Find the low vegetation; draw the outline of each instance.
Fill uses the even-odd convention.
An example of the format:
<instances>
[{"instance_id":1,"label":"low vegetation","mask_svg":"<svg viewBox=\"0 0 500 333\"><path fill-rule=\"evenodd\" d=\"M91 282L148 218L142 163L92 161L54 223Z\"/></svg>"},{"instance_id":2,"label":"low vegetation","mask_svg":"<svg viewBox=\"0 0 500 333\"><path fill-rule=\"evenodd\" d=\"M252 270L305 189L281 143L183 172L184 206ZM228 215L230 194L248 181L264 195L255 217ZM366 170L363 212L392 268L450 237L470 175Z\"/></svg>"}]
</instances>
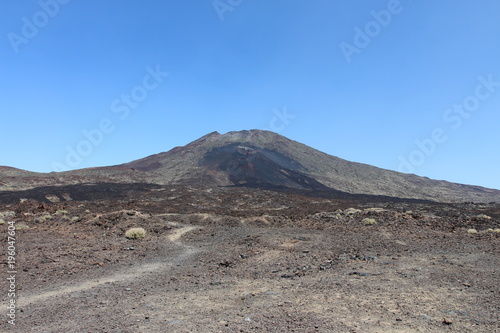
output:
<instances>
[{"instance_id":1,"label":"low vegetation","mask_svg":"<svg viewBox=\"0 0 500 333\"><path fill-rule=\"evenodd\" d=\"M81 219L79 216L73 216L70 221L72 223L78 222L82 220Z\"/></svg>"},{"instance_id":2,"label":"low vegetation","mask_svg":"<svg viewBox=\"0 0 500 333\"><path fill-rule=\"evenodd\" d=\"M0 212L0 218L9 219L14 218L16 214L14 211L3 211L5 212Z\"/></svg>"},{"instance_id":3,"label":"low vegetation","mask_svg":"<svg viewBox=\"0 0 500 333\"><path fill-rule=\"evenodd\" d=\"M17 223L15 226L16 230L23 230L31 228L27 225L22 223Z\"/></svg>"},{"instance_id":4,"label":"low vegetation","mask_svg":"<svg viewBox=\"0 0 500 333\"><path fill-rule=\"evenodd\" d=\"M376 220L372 218L364 218L361 222L365 225L374 225L376 224Z\"/></svg>"},{"instance_id":5,"label":"low vegetation","mask_svg":"<svg viewBox=\"0 0 500 333\"><path fill-rule=\"evenodd\" d=\"M352 215L360 213L362 211L359 209L353 208L349 208L344 211L345 216L346 215Z\"/></svg>"},{"instance_id":6,"label":"low vegetation","mask_svg":"<svg viewBox=\"0 0 500 333\"><path fill-rule=\"evenodd\" d=\"M370 208L366 208L365 211L372 212L383 212L384 210L384 208L374 207Z\"/></svg>"},{"instance_id":7,"label":"low vegetation","mask_svg":"<svg viewBox=\"0 0 500 333\"><path fill-rule=\"evenodd\" d=\"M132 228L128 230L127 230L125 234L125 237L129 239L141 239L145 237L146 233L145 229L141 228Z\"/></svg>"}]
</instances>

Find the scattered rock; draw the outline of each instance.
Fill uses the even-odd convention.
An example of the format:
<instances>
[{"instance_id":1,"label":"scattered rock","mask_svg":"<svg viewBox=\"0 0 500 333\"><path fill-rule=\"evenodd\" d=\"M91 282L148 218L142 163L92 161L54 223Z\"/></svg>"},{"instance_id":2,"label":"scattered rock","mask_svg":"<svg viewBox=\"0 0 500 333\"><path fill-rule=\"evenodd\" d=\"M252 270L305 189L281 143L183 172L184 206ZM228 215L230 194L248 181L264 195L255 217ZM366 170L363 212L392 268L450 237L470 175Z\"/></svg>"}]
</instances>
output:
<instances>
[{"instance_id":1,"label":"scattered rock","mask_svg":"<svg viewBox=\"0 0 500 333\"><path fill-rule=\"evenodd\" d=\"M213 281L208 284L215 286L220 285L223 283L218 281L217 281Z\"/></svg>"},{"instance_id":2,"label":"scattered rock","mask_svg":"<svg viewBox=\"0 0 500 333\"><path fill-rule=\"evenodd\" d=\"M444 317L442 323L446 325L451 325L452 323L453 322L449 319L445 318Z\"/></svg>"},{"instance_id":3,"label":"scattered rock","mask_svg":"<svg viewBox=\"0 0 500 333\"><path fill-rule=\"evenodd\" d=\"M280 278L292 278L296 275L284 274L280 276L282 277Z\"/></svg>"},{"instance_id":4,"label":"scattered rock","mask_svg":"<svg viewBox=\"0 0 500 333\"><path fill-rule=\"evenodd\" d=\"M230 261L226 260L221 262L220 261L219 266L228 268L229 267L230 267L234 264Z\"/></svg>"},{"instance_id":5,"label":"scattered rock","mask_svg":"<svg viewBox=\"0 0 500 333\"><path fill-rule=\"evenodd\" d=\"M48 194L44 197L48 200L53 203L57 203L60 202L60 198L56 195L52 194Z\"/></svg>"},{"instance_id":6,"label":"scattered rock","mask_svg":"<svg viewBox=\"0 0 500 333\"><path fill-rule=\"evenodd\" d=\"M366 276L371 276L380 275L384 274L382 272L372 273L365 272L351 271L352 272L348 272L347 275L351 275Z\"/></svg>"}]
</instances>

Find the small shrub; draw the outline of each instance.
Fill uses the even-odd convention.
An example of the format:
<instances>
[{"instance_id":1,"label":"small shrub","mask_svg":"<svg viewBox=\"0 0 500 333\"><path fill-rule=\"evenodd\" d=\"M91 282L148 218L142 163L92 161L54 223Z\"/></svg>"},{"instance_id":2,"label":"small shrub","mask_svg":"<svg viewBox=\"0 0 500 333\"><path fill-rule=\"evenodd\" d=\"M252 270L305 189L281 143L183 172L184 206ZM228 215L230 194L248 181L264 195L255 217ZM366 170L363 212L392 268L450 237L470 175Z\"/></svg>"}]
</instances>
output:
<instances>
[{"instance_id":1,"label":"small shrub","mask_svg":"<svg viewBox=\"0 0 500 333\"><path fill-rule=\"evenodd\" d=\"M374 225L376 224L376 220L371 218L364 218L361 222L365 225Z\"/></svg>"},{"instance_id":2,"label":"small shrub","mask_svg":"<svg viewBox=\"0 0 500 333\"><path fill-rule=\"evenodd\" d=\"M15 226L16 230L23 230L31 228L29 226L25 224L21 224L17 223Z\"/></svg>"},{"instance_id":3,"label":"small shrub","mask_svg":"<svg viewBox=\"0 0 500 333\"><path fill-rule=\"evenodd\" d=\"M0 218L0 225L5 224L6 223L4 219Z\"/></svg>"},{"instance_id":4,"label":"small shrub","mask_svg":"<svg viewBox=\"0 0 500 333\"><path fill-rule=\"evenodd\" d=\"M467 233L472 234L477 234L478 232L476 229L472 228L470 229L469 230L468 228Z\"/></svg>"},{"instance_id":5,"label":"small shrub","mask_svg":"<svg viewBox=\"0 0 500 333\"><path fill-rule=\"evenodd\" d=\"M79 216L73 216L70 221L72 223L78 222L82 220L81 219Z\"/></svg>"},{"instance_id":6,"label":"small shrub","mask_svg":"<svg viewBox=\"0 0 500 333\"><path fill-rule=\"evenodd\" d=\"M58 210L53 214L56 215L64 215L68 214L68 211L66 210Z\"/></svg>"},{"instance_id":7,"label":"small shrub","mask_svg":"<svg viewBox=\"0 0 500 333\"><path fill-rule=\"evenodd\" d=\"M129 239L141 239L145 237L146 231L142 228L132 228L128 230L127 230L125 234L125 237Z\"/></svg>"},{"instance_id":8,"label":"small shrub","mask_svg":"<svg viewBox=\"0 0 500 333\"><path fill-rule=\"evenodd\" d=\"M16 213L13 211L3 211L5 212L0 212L0 218L11 219L15 217Z\"/></svg>"},{"instance_id":9,"label":"small shrub","mask_svg":"<svg viewBox=\"0 0 500 333\"><path fill-rule=\"evenodd\" d=\"M353 215L361 212L361 210L353 208L349 208L344 211L345 216L346 215Z\"/></svg>"},{"instance_id":10,"label":"small shrub","mask_svg":"<svg viewBox=\"0 0 500 333\"><path fill-rule=\"evenodd\" d=\"M492 218L489 216L484 214L480 214L475 217L478 219L482 219L489 220Z\"/></svg>"},{"instance_id":11,"label":"small shrub","mask_svg":"<svg viewBox=\"0 0 500 333\"><path fill-rule=\"evenodd\" d=\"M45 217L35 217L33 221L35 223L42 223L46 221Z\"/></svg>"}]
</instances>

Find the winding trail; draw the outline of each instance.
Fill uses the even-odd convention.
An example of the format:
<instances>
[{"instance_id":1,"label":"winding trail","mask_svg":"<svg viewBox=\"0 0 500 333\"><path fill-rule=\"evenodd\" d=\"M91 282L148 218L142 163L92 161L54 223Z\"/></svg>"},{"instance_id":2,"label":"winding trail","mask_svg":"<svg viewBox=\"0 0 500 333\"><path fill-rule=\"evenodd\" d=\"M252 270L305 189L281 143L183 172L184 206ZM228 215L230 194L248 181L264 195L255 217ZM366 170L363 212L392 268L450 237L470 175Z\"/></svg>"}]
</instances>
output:
<instances>
[{"instance_id":1,"label":"winding trail","mask_svg":"<svg viewBox=\"0 0 500 333\"><path fill-rule=\"evenodd\" d=\"M65 283L62 285L54 286L49 290L43 291L35 294L21 295L18 300L18 306L23 306L42 301L50 298L87 290L106 284L110 283L132 281L143 277L147 274L157 273L168 269L187 259L199 251L192 247L184 244L179 240L183 235L199 227L195 226L181 226L167 236L168 240L175 243L182 248L182 252L176 256L168 257L168 261L155 261L142 264L138 266L126 268L126 274L123 269L116 273L98 278L85 280L73 285L68 285ZM132 273L129 269L133 269Z\"/></svg>"}]
</instances>

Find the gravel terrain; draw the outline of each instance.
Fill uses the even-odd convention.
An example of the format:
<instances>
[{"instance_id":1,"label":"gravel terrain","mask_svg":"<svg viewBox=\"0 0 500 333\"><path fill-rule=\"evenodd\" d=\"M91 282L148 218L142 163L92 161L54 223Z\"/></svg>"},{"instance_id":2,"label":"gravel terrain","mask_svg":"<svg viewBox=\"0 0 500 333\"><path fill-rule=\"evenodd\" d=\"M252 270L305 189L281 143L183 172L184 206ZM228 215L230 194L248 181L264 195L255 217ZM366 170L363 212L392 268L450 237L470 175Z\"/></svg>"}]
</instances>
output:
<instances>
[{"instance_id":1,"label":"gravel terrain","mask_svg":"<svg viewBox=\"0 0 500 333\"><path fill-rule=\"evenodd\" d=\"M59 200L17 199L15 203L5 194L0 205L0 227L6 236L9 220L16 224L16 326L9 324L5 316L0 326L0 332L362 332L500 332L500 290L498 277L500 264L500 204L438 204L420 201L391 200L365 196L344 198L315 195L311 192L261 190L239 187L199 188L187 186L143 186L125 193L106 192L94 200L77 198L84 190L55 195ZM133 227L142 227L147 231L144 239L127 239L124 232ZM6 306L8 285L3 277L1 301ZM2 261L2 275L7 276L7 262Z\"/></svg>"}]
</instances>

